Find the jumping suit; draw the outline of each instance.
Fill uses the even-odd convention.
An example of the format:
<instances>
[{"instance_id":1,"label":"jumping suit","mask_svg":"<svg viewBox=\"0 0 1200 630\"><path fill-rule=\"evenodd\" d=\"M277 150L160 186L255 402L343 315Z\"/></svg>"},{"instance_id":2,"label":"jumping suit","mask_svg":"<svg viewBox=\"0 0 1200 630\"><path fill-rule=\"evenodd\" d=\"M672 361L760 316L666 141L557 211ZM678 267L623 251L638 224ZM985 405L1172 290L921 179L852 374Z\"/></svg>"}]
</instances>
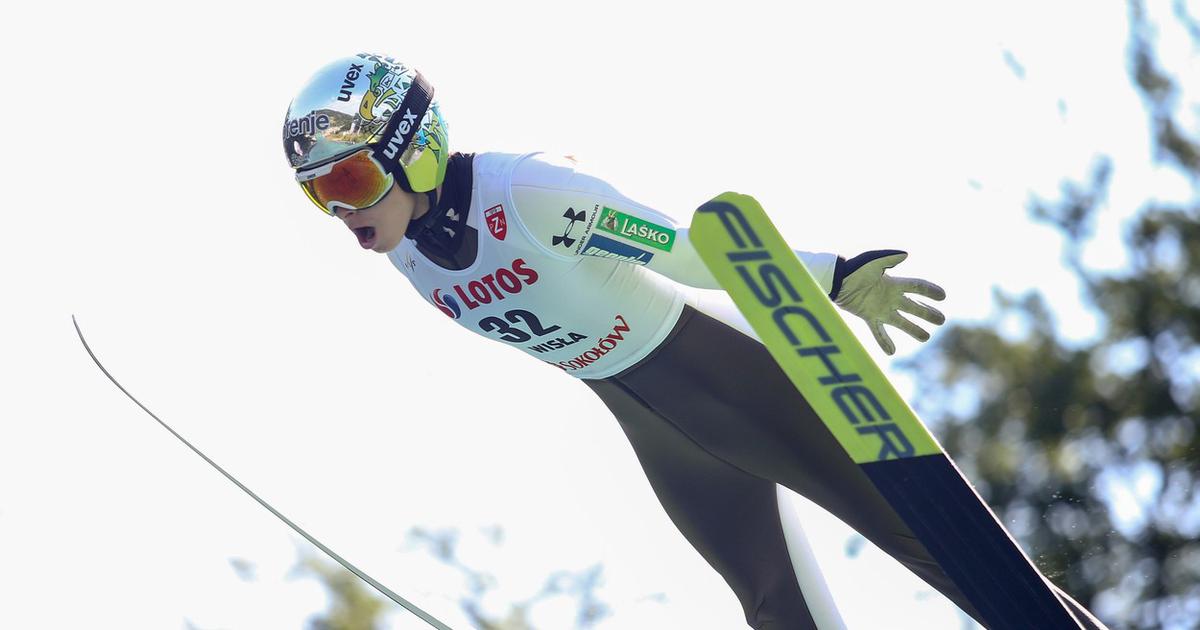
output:
<instances>
[{"instance_id":1,"label":"jumping suit","mask_svg":"<svg viewBox=\"0 0 1200 630\"><path fill-rule=\"evenodd\" d=\"M623 428L656 495L675 525L736 593L750 627L770 630L817 628L800 586L781 523L776 484L792 489L838 517L978 619L978 614L846 453L735 312L702 304L688 288L719 289L689 242L686 228L677 226L671 218L625 197L602 179L580 172L570 159L491 153L453 156L437 207L412 223L404 240L387 256L428 302L471 331L507 344L581 380L601 398ZM834 255L797 252L817 280L834 296L838 292L840 259ZM1063 595L1080 616L1088 615Z\"/></svg>"}]
</instances>

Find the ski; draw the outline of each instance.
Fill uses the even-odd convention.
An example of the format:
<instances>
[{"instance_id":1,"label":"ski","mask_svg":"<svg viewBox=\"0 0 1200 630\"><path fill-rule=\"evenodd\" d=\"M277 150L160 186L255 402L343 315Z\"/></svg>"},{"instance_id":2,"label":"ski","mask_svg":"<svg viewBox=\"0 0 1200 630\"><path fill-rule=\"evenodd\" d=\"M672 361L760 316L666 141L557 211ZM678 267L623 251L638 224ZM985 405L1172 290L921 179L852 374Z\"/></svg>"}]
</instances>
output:
<instances>
[{"instance_id":1,"label":"ski","mask_svg":"<svg viewBox=\"0 0 1200 630\"><path fill-rule=\"evenodd\" d=\"M844 322L831 301L772 224L759 203L749 196L726 192L696 209L690 230L691 239L707 267L732 298L786 374L844 448L982 616L986 625L995 630L1079 630L1080 624L889 381Z\"/></svg>"},{"instance_id":2,"label":"ski","mask_svg":"<svg viewBox=\"0 0 1200 630\"><path fill-rule=\"evenodd\" d=\"M125 389L103 365L88 344L74 316L72 316L72 323L85 350L103 374L127 397L187 447L260 505L325 554L392 601L406 609L432 627L438 630L451 630L447 625L383 585L316 539L277 510L198 449L150 410Z\"/></svg>"}]
</instances>

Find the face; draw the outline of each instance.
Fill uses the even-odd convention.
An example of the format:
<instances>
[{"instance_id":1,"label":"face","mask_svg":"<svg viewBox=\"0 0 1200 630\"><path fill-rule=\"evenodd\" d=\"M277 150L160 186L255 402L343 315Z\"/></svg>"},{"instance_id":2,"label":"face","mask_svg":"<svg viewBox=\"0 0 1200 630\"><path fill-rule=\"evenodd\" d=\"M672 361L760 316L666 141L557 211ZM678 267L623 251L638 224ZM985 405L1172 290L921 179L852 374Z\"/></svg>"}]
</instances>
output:
<instances>
[{"instance_id":1,"label":"face","mask_svg":"<svg viewBox=\"0 0 1200 630\"><path fill-rule=\"evenodd\" d=\"M340 207L335 214L354 234L362 248L381 253L389 252L399 245L414 215L420 214L418 206L423 199L422 195L403 191L393 184L391 190L375 204L360 210L348 210Z\"/></svg>"}]
</instances>

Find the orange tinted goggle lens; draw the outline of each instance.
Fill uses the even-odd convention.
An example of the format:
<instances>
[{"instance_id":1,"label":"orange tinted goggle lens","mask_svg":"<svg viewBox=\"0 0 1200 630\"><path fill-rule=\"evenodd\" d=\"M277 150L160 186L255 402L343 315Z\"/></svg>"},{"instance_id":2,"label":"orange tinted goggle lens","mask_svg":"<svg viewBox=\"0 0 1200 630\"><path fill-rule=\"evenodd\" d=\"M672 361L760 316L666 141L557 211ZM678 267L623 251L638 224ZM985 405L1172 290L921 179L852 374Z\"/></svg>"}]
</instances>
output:
<instances>
[{"instance_id":1,"label":"orange tinted goggle lens","mask_svg":"<svg viewBox=\"0 0 1200 630\"><path fill-rule=\"evenodd\" d=\"M372 158L370 150L363 150L334 164L329 172L308 181L299 182L309 198L327 214L333 214L335 207L346 207L352 209L362 209L377 203L390 189L394 179Z\"/></svg>"}]
</instances>

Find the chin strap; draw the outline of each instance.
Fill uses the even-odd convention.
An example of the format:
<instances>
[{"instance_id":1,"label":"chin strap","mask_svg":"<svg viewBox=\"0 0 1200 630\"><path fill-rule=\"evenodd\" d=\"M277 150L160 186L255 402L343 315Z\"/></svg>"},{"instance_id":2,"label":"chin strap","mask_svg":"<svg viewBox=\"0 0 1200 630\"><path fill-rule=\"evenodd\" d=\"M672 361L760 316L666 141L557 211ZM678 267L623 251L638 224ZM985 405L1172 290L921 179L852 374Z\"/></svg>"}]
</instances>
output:
<instances>
[{"instance_id":1,"label":"chin strap","mask_svg":"<svg viewBox=\"0 0 1200 630\"><path fill-rule=\"evenodd\" d=\"M454 252L461 243L465 228L465 212L453 207L448 196L444 196L439 200L435 191L426 192L429 208L424 215L411 222L405 234L407 238L443 252Z\"/></svg>"},{"instance_id":2,"label":"chin strap","mask_svg":"<svg viewBox=\"0 0 1200 630\"><path fill-rule=\"evenodd\" d=\"M436 189L425 193L428 204L426 213L419 218L412 220L406 230L405 236L411 240L415 240L434 230L439 214L438 201Z\"/></svg>"},{"instance_id":3,"label":"chin strap","mask_svg":"<svg viewBox=\"0 0 1200 630\"><path fill-rule=\"evenodd\" d=\"M437 189L426 193L430 208L424 215L410 223L404 236L444 255L452 256L462 245L467 229L466 222L470 205L471 175L473 155L456 153L450 157L445 178L441 187L442 193L439 199Z\"/></svg>"}]
</instances>

